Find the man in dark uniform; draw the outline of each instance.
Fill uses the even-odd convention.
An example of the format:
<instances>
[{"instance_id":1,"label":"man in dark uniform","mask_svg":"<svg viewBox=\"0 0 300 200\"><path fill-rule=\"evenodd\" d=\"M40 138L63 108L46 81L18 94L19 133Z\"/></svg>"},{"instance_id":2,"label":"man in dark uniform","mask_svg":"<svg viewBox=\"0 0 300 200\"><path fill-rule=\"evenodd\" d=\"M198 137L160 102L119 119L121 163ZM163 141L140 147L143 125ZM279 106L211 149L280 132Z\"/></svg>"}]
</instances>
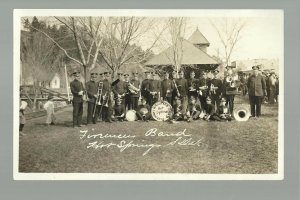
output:
<instances>
[{"instance_id":1,"label":"man in dark uniform","mask_svg":"<svg viewBox=\"0 0 300 200\"><path fill-rule=\"evenodd\" d=\"M229 108L229 112L231 116L233 116L234 102L235 95L233 91L236 91L236 87L232 87L231 85L232 81L234 81L232 66L226 66L227 73L225 77L224 76L223 85L223 91L222 93L224 97L226 100L226 106L230 107Z\"/></svg>"},{"instance_id":2,"label":"man in dark uniform","mask_svg":"<svg viewBox=\"0 0 300 200\"><path fill-rule=\"evenodd\" d=\"M114 81L114 83L112 85L112 92L113 90L115 100L120 99L122 99L122 104L125 108L125 101L124 101L127 90L127 85L123 80L123 74L120 70L117 74L118 75L118 79Z\"/></svg>"},{"instance_id":3,"label":"man in dark uniform","mask_svg":"<svg viewBox=\"0 0 300 200\"><path fill-rule=\"evenodd\" d=\"M253 71L253 75L250 76L248 80L249 96L250 105L251 109L251 116L255 119L256 117L260 117L261 113L261 101L263 96L266 95L266 85L265 80L259 73L259 66L254 66L252 67Z\"/></svg>"},{"instance_id":4,"label":"man in dark uniform","mask_svg":"<svg viewBox=\"0 0 300 200\"><path fill-rule=\"evenodd\" d=\"M188 94L189 102L192 96L196 98L197 98L197 87L198 81L199 80L195 79L195 73L196 72L192 71L191 70L189 79L187 79L189 91L188 90Z\"/></svg>"},{"instance_id":5,"label":"man in dark uniform","mask_svg":"<svg viewBox=\"0 0 300 200\"><path fill-rule=\"evenodd\" d=\"M199 99L202 109L206 104L206 99L209 93L208 86L209 86L209 82L207 78L207 73L204 71L202 71L201 76L198 82L197 89L198 87Z\"/></svg>"},{"instance_id":6,"label":"man in dark uniform","mask_svg":"<svg viewBox=\"0 0 300 200\"><path fill-rule=\"evenodd\" d=\"M86 83L86 90L88 98L87 116L87 124L92 124L90 123L96 124L97 118L94 118L96 117L92 115L94 114L94 109L96 109L96 105L95 105L97 97L98 88L98 84L96 81L98 74L95 70L92 70L90 73L91 78L89 79L91 80Z\"/></svg>"},{"instance_id":7,"label":"man in dark uniform","mask_svg":"<svg viewBox=\"0 0 300 200\"><path fill-rule=\"evenodd\" d=\"M107 72L104 72L103 88L102 91L101 105L100 109L97 109L97 116L101 115L102 117L102 121L105 121L111 123L112 121L111 117L112 115L112 106L111 91L112 93L111 83L110 78L111 80L111 73L106 71Z\"/></svg>"},{"instance_id":8,"label":"man in dark uniform","mask_svg":"<svg viewBox=\"0 0 300 200\"><path fill-rule=\"evenodd\" d=\"M181 113L185 121L187 119L186 112L187 112L188 102L188 96L187 98L188 90L188 85L187 81L184 77L184 72L182 69L179 73L179 78L175 81L178 89L179 91L179 96L178 96L181 101L182 106L182 110Z\"/></svg>"},{"instance_id":9,"label":"man in dark uniform","mask_svg":"<svg viewBox=\"0 0 300 200\"><path fill-rule=\"evenodd\" d=\"M137 111L139 98L140 96L140 92L141 84L138 77L138 72L133 72L132 75L133 75L133 79L130 82L132 86L131 91L130 89L131 97L131 109L133 109Z\"/></svg>"},{"instance_id":10,"label":"man in dark uniform","mask_svg":"<svg viewBox=\"0 0 300 200\"><path fill-rule=\"evenodd\" d=\"M150 101L150 95L149 91L150 92L149 88L151 79L150 78L151 75L149 71L146 71L145 74L146 77L145 78L142 82L141 87L141 96L145 99L147 104L150 105L149 103Z\"/></svg>"},{"instance_id":11,"label":"man in dark uniform","mask_svg":"<svg viewBox=\"0 0 300 200\"><path fill-rule=\"evenodd\" d=\"M128 110L132 109L131 106L131 94L129 90L130 80L129 74L130 73L126 72L124 74L124 81L126 89L124 100L124 104L125 110L124 108L125 114Z\"/></svg>"},{"instance_id":12,"label":"man in dark uniform","mask_svg":"<svg viewBox=\"0 0 300 200\"><path fill-rule=\"evenodd\" d=\"M174 88L174 83L173 81L169 79L169 74L168 72L164 72L164 80L162 80L161 85L161 90L162 94L161 96L162 100L166 100L168 102L172 105L172 95Z\"/></svg>"},{"instance_id":13,"label":"man in dark uniform","mask_svg":"<svg viewBox=\"0 0 300 200\"><path fill-rule=\"evenodd\" d=\"M83 100L84 88L82 82L79 81L80 75L80 74L79 70L74 70L72 74L74 78L74 80L70 83L70 87L73 97L72 103L73 105L73 126L74 128L83 126L81 124L82 120L83 108Z\"/></svg>"},{"instance_id":14,"label":"man in dark uniform","mask_svg":"<svg viewBox=\"0 0 300 200\"><path fill-rule=\"evenodd\" d=\"M218 68L213 71L213 76L214 76L211 80L209 84L209 91L211 100L213 105L214 105L218 108L220 104L220 100L222 96L222 80L218 79L217 76L219 72Z\"/></svg>"},{"instance_id":15,"label":"man in dark uniform","mask_svg":"<svg viewBox=\"0 0 300 200\"><path fill-rule=\"evenodd\" d=\"M177 89L178 89L176 83L177 77L178 79L177 75L177 71L175 70L173 70L172 73L172 81L174 84L174 89L172 93L172 97L171 104L174 110L175 113L175 107L174 107L176 100L174 99L178 96L177 92L178 94Z\"/></svg>"},{"instance_id":16,"label":"man in dark uniform","mask_svg":"<svg viewBox=\"0 0 300 200\"><path fill-rule=\"evenodd\" d=\"M153 72L153 78L154 79L150 80L149 84L150 98L149 96L150 102L149 104L151 108L153 105L154 104L160 100L161 89L161 85L158 74L155 72Z\"/></svg>"}]
</instances>

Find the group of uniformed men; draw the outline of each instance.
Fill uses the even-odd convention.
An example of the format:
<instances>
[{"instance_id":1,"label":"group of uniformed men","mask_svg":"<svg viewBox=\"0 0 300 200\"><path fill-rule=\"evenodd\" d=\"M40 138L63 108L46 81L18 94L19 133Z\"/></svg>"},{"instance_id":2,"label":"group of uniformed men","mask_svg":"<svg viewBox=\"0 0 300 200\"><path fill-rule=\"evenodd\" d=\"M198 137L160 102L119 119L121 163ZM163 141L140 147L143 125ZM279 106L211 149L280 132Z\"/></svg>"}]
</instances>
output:
<instances>
[{"instance_id":1,"label":"group of uniformed men","mask_svg":"<svg viewBox=\"0 0 300 200\"><path fill-rule=\"evenodd\" d=\"M199 79L195 79L195 72L191 71L187 80L184 76L184 71L163 72L163 80L161 80L157 72L145 71L145 79L141 81L137 72L131 74L127 73L118 72L116 81L111 81L112 76L110 72L98 73L92 70L90 81L86 83L85 89L79 79L80 72L76 69L72 74L74 78L70 85L71 91L73 95L73 127L82 126L83 100L83 96L85 92L88 97L87 120L87 124L95 124L100 117L103 121L110 122L117 120L124 121L127 110L135 110L138 118L147 122L151 118L150 109L157 101L168 101L173 108L173 120L185 120L189 121L200 118L201 112L204 111L207 120L219 120L224 119L230 121L232 118L235 94L230 93L231 87L231 82L227 81L227 76L232 76L232 67L226 66L227 74L222 81L217 76L219 72L217 69L212 71L213 78L207 78L207 71L202 71ZM251 108L251 115L254 117L260 117L261 96L265 96L266 86L264 78L257 74L258 66L253 66L254 73L249 78L247 82L249 97ZM102 94L99 100L99 90ZM102 105L97 105L99 101Z\"/></svg>"}]
</instances>

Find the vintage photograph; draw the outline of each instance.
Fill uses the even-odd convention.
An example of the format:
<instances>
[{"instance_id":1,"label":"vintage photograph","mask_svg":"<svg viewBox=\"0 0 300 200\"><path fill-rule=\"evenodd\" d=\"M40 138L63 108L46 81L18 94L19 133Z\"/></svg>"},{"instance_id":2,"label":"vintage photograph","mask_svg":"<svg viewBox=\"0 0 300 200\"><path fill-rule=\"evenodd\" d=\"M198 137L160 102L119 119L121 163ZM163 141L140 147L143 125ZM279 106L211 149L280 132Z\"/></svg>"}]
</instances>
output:
<instances>
[{"instance_id":1,"label":"vintage photograph","mask_svg":"<svg viewBox=\"0 0 300 200\"><path fill-rule=\"evenodd\" d=\"M283 106L284 36L283 11L279 10L14 10L14 179L41 179L152 180L224 180L276 180L283 179Z\"/></svg>"}]
</instances>

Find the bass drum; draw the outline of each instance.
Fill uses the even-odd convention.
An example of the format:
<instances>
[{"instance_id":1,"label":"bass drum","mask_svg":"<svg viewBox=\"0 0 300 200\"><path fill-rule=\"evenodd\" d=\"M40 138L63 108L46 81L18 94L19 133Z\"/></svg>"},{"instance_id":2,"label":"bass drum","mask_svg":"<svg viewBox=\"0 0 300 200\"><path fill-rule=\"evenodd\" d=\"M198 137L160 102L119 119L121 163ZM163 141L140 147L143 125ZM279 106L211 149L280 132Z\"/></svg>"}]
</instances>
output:
<instances>
[{"instance_id":1,"label":"bass drum","mask_svg":"<svg viewBox=\"0 0 300 200\"><path fill-rule=\"evenodd\" d=\"M165 121L169 120L172 116L172 110L173 110L171 105L166 101L159 101L152 106L151 110L151 114L154 120L155 119L157 121Z\"/></svg>"},{"instance_id":2,"label":"bass drum","mask_svg":"<svg viewBox=\"0 0 300 200\"><path fill-rule=\"evenodd\" d=\"M251 115L247 107L248 106L243 105L239 105L241 106L236 106L238 107L234 108L233 113L233 115L236 121L243 122L248 121L248 119L249 119Z\"/></svg>"},{"instance_id":3,"label":"bass drum","mask_svg":"<svg viewBox=\"0 0 300 200\"><path fill-rule=\"evenodd\" d=\"M136 121L137 120L136 111L134 110L128 110L126 113L126 117L127 121Z\"/></svg>"}]
</instances>

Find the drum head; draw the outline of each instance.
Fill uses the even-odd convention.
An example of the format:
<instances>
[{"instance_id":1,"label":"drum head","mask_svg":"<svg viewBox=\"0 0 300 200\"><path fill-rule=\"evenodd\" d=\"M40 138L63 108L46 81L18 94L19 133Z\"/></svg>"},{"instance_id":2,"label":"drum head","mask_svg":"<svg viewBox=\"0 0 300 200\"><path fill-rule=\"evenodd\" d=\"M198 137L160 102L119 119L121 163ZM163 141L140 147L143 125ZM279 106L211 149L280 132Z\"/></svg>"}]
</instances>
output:
<instances>
[{"instance_id":1,"label":"drum head","mask_svg":"<svg viewBox=\"0 0 300 200\"><path fill-rule=\"evenodd\" d=\"M136 111L134 110L128 110L126 114L126 117L127 121L135 121L137 119L136 115Z\"/></svg>"},{"instance_id":2,"label":"drum head","mask_svg":"<svg viewBox=\"0 0 300 200\"><path fill-rule=\"evenodd\" d=\"M161 101L163 102L158 102L153 105L151 110L151 114L154 120L155 119L157 121L166 121L170 119L171 116L172 118L172 106L166 101Z\"/></svg>"}]
</instances>

